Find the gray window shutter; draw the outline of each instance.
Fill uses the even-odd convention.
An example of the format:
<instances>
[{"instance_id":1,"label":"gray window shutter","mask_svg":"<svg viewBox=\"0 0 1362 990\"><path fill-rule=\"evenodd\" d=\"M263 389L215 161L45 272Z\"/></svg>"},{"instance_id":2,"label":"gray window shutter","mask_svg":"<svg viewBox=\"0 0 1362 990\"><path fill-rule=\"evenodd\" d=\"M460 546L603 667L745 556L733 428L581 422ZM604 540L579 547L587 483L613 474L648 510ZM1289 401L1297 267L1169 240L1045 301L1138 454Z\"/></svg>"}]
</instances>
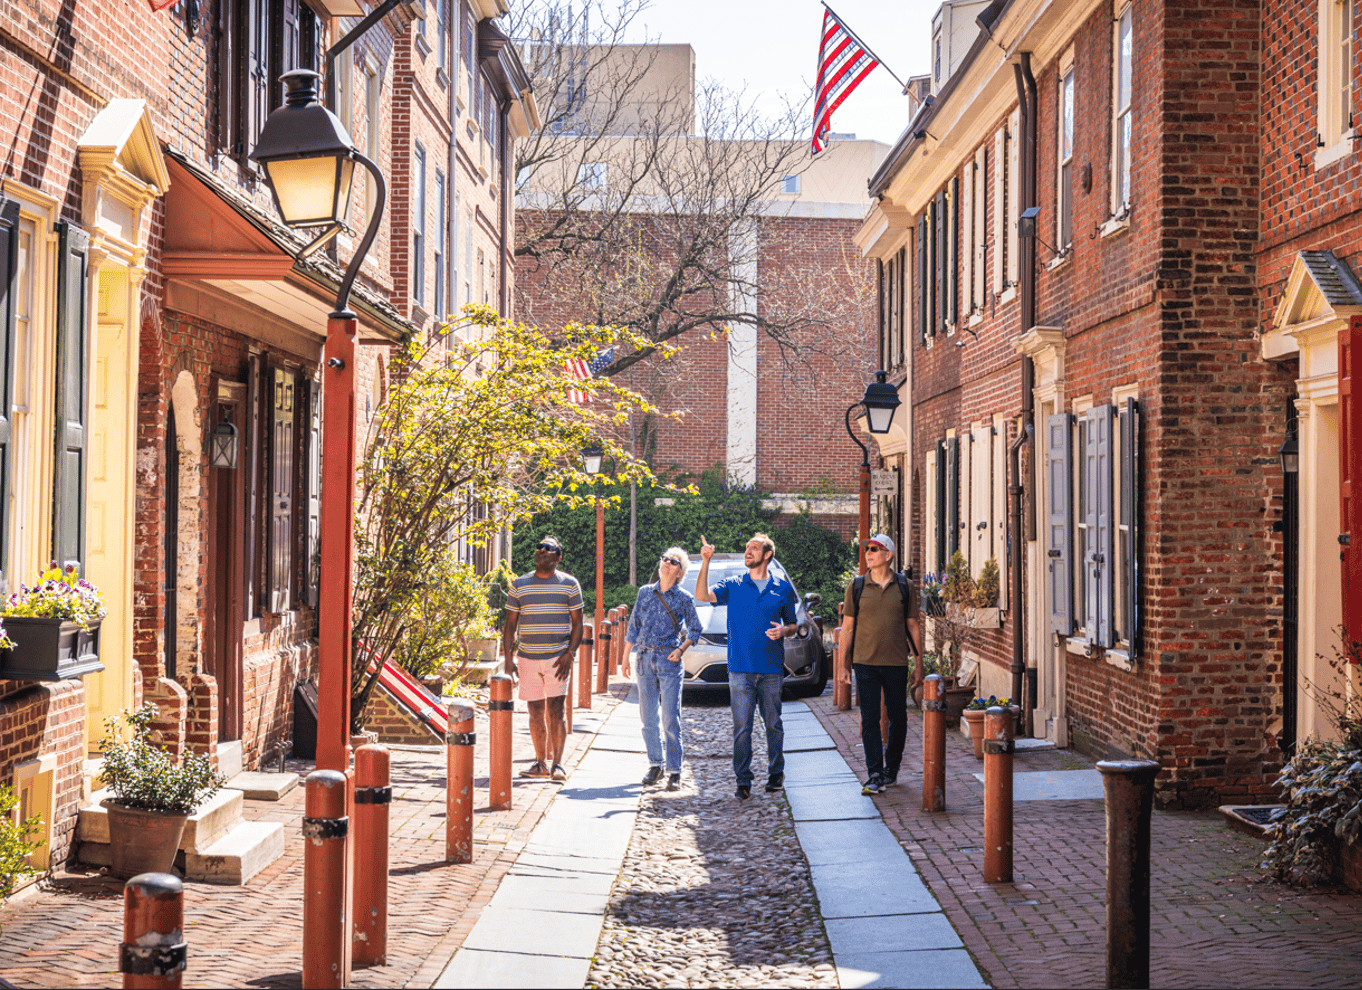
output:
<instances>
[{"instance_id":1,"label":"gray window shutter","mask_svg":"<svg viewBox=\"0 0 1362 990\"><path fill-rule=\"evenodd\" d=\"M1139 499L1141 462L1139 454L1139 406L1135 399L1127 397L1125 405L1124 415L1121 419L1122 482L1120 495L1121 503L1121 517L1127 521L1124 586L1125 596L1124 606L1125 626L1124 633L1132 660L1138 655L1140 632L1140 541L1139 537L1140 507Z\"/></svg>"},{"instance_id":2,"label":"gray window shutter","mask_svg":"<svg viewBox=\"0 0 1362 990\"><path fill-rule=\"evenodd\" d=\"M942 440L936 443L937 453L935 468L936 504L937 512L935 522L937 536L936 541L936 560L933 565L937 571L944 571L946 559L947 533L947 467L946 442Z\"/></svg>"},{"instance_id":3,"label":"gray window shutter","mask_svg":"<svg viewBox=\"0 0 1362 990\"><path fill-rule=\"evenodd\" d=\"M246 22L242 25L245 35L242 62L245 70L241 81L242 93L241 102L242 112L239 139L238 154L244 158L254 148L261 129L270 112L270 96L272 89L270 76L272 35L269 0L246 0Z\"/></svg>"},{"instance_id":4,"label":"gray window shutter","mask_svg":"<svg viewBox=\"0 0 1362 990\"><path fill-rule=\"evenodd\" d=\"M927 263L928 251L928 223L926 212L918 219L917 232L917 300L919 333L924 345L928 339L930 322L928 297L929 297L928 285L929 271Z\"/></svg>"},{"instance_id":5,"label":"gray window shutter","mask_svg":"<svg viewBox=\"0 0 1362 990\"><path fill-rule=\"evenodd\" d=\"M291 609L291 573L294 481L293 460L295 452L294 431L294 383L292 375L276 368L272 374L271 413L269 425L271 429L269 539L269 575L270 611L277 614Z\"/></svg>"},{"instance_id":6,"label":"gray window shutter","mask_svg":"<svg viewBox=\"0 0 1362 990\"><path fill-rule=\"evenodd\" d=\"M1094 604L1091 613L1096 622L1089 630L1090 639L1097 645L1110 648L1115 642L1113 617L1114 595L1114 514L1112 458L1114 407L1108 405L1091 409L1088 414L1091 426L1088 432L1088 446L1091 452L1091 478L1089 490L1089 530L1092 541L1089 600Z\"/></svg>"},{"instance_id":7,"label":"gray window shutter","mask_svg":"<svg viewBox=\"0 0 1362 990\"><path fill-rule=\"evenodd\" d=\"M267 445L262 419L265 368L262 355L254 354L248 357L247 408L244 427L245 435L238 458L245 457L246 477L246 527L247 535L245 551L245 618L255 618L261 614L264 600L263 564L265 543L262 526L262 490L264 486L263 453Z\"/></svg>"},{"instance_id":8,"label":"gray window shutter","mask_svg":"<svg viewBox=\"0 0 1362 990\"><path fill-rule=\"evenodd\" d=\"M1050 631L1066 638L1073 633L1072 580L1072 560L1073 522L1071 488L1072 471L1070 454L1071 416L1066 412L1047 417L1047 484L1049 504L1047 511L1047 553L1050 579Z\"/></svg>"},{"instance_id":9,"label":"gray window shutter","mask_svg":"<svg viewBox=\"0 0 1362 990\"><path fill-rule=\"evenodd\" d=\"M959 549L959 503L960 465L959 438L950 438L946 441L947 449L946 513L946 526L948 533L947 560Z\"/></svg>"},{"instance_id":10,"label":"gray window shutter","mask_svg":"<svg viewBox=\"0 0 1362 990\"><path fill-rule=\"evenodd\" d=\"M62 566L73 563L79 568L83 565L86 512L86 475L88 351L88 256L89 234L64 220L56 225L60 244L57 279L56 365L57 373L55 466L54 471L53 558Z\"/></svg>"},{"instance_id":11,"label":"gray window shutter","mask_svg":"<svg viewBox=\"0 0 1362 990\"><path fill-rule=\"evenodd\" d=\"M1084 600L1082 604L1085 635L1090 644L1096 642L1098 588L1097 539L1097 427L1094 417L1094 410L1089 410L1082 415L1080 423L1081 490L1078 500L1078 508L1084 523L1082 554Z\"/></svg>"},{"instance_id":12,"label":"gray window shutter","mask_svg":"<svg viewBox=\"0 0 1362 990\"><path fill-rule=\"evenodd\" d=\"M0 204L0 570L8 565L9 480L11 472L13 379L16 315L15 281L18 267L19 204L15 201L3 200Z\"/></svg>"},{"instance_id":13,"label":"gray window shutter","mask_svg":"<svg viewBox=\"0 0 1362 990\"><path fill-rule=\"evenodd\" d=\"M878 331L878 367L882 369L889 367L886 362L888 336L887 319L889 309L886 298L886 293L888 286L885 270L885 262L877 258L876 268L878 315L877 323Z\"/></svg>"},{"instance_id":14,"label":"gray window shutter","mask_svg":"<svg viewBox=\"0 0 1362 990\"><path fill-rule=\"evenodd\" d=\"M946 298L944 322L955 325L958 321L959 276L958 261L959 200L959 176L951 178L948 202L948 220L946 226L947 244L945 260L946 277L945 294Z\"/></svg>"}]
</instances>

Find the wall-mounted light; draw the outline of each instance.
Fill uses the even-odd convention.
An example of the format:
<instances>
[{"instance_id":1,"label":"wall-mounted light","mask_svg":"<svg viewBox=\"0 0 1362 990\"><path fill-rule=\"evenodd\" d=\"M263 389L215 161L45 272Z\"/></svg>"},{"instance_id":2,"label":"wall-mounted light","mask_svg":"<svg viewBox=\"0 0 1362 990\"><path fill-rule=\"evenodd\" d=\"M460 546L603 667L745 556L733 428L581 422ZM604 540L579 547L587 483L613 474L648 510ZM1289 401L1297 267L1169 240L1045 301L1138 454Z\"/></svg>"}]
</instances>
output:
<instances>
[{"instance_id":1,"label":"wall-mounted light","mask_svg":"<svg viewBox=\"0 0 1362 990\"><path fill-rule=\"evenodd\" d=\"M211 467L234 469L237 464L238 440L238 431L229 419L225 418L215 425L210 436L209 462Z\"/></svg>"},{"instance_id":2,"label":"wall-mounted light","mask_svg":"<svg viewBox=\"0 0 1362 990\"><path fill-rule=\"evenodd\" d=\"M1299 450L1297 438L1294 432L1288 434L1278 451L1281 467L1284 474L1296 474L1299 469Z\"/></svg>"}]
</instances>

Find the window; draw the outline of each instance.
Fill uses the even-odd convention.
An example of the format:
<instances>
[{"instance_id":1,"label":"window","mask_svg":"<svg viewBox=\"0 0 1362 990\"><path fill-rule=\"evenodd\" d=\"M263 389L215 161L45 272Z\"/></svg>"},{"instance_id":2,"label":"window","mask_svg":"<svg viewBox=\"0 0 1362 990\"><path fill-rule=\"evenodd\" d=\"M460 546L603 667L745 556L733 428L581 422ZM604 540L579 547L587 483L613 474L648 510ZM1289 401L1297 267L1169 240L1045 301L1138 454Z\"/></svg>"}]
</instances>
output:
<instances>
[{"instance_id":1,"label":"window","mask_svg":"<svg viewBox=\"0 0 1362 990\"><path fill-rule=\"evenodd\" d=\"M987 189L986 177L987 153L986 148L981 146L976 152L971 175L975 187L973 207L973 230L974 236L972 270L972 283L970 291L971 305L970 314L982 313L986 290L986 259Z\"/></svg>"},{"instance_id":2,"label":"window","mask_svg":"<svg viewBox=\"0 0 1362 990\"><path fill-rule=\"evenodd\" d=\"M483 250L480 248L477 252L477 270L478 302L484 304L488 302L486 275L486 262Z\"/></svg>"},{"instance_id":3,"label":"window","mask_svg":"<svg viewBox=\"0 0 1362 990\"><path fill-rule=\"evenodd\" d=\"M1113 92L1112 177L1111 211L1114 216L1124 215L1129 209L1131 193L1132 85L1133 48L1132 27L1132 7L1128 4L1116 19Z\"/></svg>"},{"instance_id":4,"label":"window","mask_svg":"<svg viewBox=\"0 0 1362 990\"><path fill-rule=\"evenodd\" d=\"M345 128L347 134L354 135L355 98L354 87L354 63L351 53L347 52L338 59L336 65L336 113Z\"/></svg>"},{"instance_id":5,"label":"window","mask_svg":"<svg viewBox=\"0 0 1362 990\"><path fill-rule=\"evenodd\" d=\"M378 74L376 66L366 62L365 71L365 106L366 118L365 155L382 169L380 141L381 125L381 78ZM366 224L376 205L377 187L375 179L368 169L365 169L366 181Z\"/></svg>"},{"instance_id":6,"label":"window","mask_svg":"<svg viewBox=\"0 0 1362 990\"><path fill-rule=\"evenodd\" d=\"M446 317L445 306L445 228L446 196L445 177L442 171L437 169L435 175L436 201L436 234L433 253L434 287L434 314L440 322Z\"/></svg>"},{"instance_id":7,"label":"window","mask_svg":"<svg viewBox=\"0 0 1362 990\"><path fill-rule=\"evenodd\" d=\"M447 6L448 0L434 0L435 7L436 39L434 46L437 56L437 68L443 71L446 67L446 52L449 34L447 19Z\"/></svg>"},{"instance_id":8,"label":"window","mask_svg":"<svg viewBox=\"0 0 1362 990\"><path fill-rule=\"evenodd\" d=\"M790 175L783 178L781 191L783 194L796 195L800 192L800 175Z\"/></svg>"},{"instance_id":9,"label":"window","mask_svg":"<svg viewBox=\"0 0 1362 990\"><path fill-rule=\"evenodd\" d=\"M602 190L606 187L608 167L607 163L599 162L581 164L578 169L577 182L582 188L590 190Z\"/></svg>"},{"instance_id":10,"label":"window","mask_svg":"<svg viewBox=\"0 0 1362 990\"><path fill-rule=\"evenodd\" d=\"M466 212L464 229L465 235L463 254L464 266L464 304L469 304L473 302L472 288L473 266L472 240L474 224L474 212L470 210Z\"/></svg>"},{"instance_id":11,"label":"window","mask_svg":"<svg viewBox=\"0 0 1362 990\"><path fill-rule=\"evenodd\" d=\"M412 228L412 272L413 298L418 304L424 302L424 258L426 215L426 158L424 149L418 142L415 146L414 161L414 186Z\"/></svg>"},{"instance_id":12,"label":"window","mask_svg":"<svg viewBox=\"0 0 1362 990\"><path fill-rule=\"evenodd\" d=\"M1018 225L1020 197L1020 109L1015 109L1009 119L1006 164L1007 176L1005 210L1005 253L1007 286L1016 287L1019 280L1019 260Z\"/></svg>"},{"instance_id":13,"label":"window","mask_svg":"<svg viewBox=\"0 0 1362 990\"><path fill-rule=\"evenodd\" d=\"M954 552L961 549L959 515L961 488L960 465L960 437L949 436L936 442L935 451L928 454L928 470L929 488L926 504L927 517L928 551L925 566L932 571L943 571Z\"/></svg>"},{"instance_id":14,"label":"window","mask_svg":"<svg viewBox=\"0 0 1362 990\"><path fill-rule=\"evenodd\" d=\"M1057 136L1057 147L1056 236L1060 254L1066 253L1072 242L1073 175L1072 170L1073 160L1075 79L1073 65L1061 68L1058 93Z\"/></svg>"},{"instance_id":15,"label":"window","mask_svg":"<svg viewBox=\"0 0 1362 990\"><path fill-rule=\"evenodd\" d=\"M993 217L991 241L993 246L992 291L995 296L1001 294L1008 286L1005 263L1006 243L1006 219L1004 214L1007 187L1008 137L1006 128L1002 128L994 136L993 161Z\"/></svg>"},{"instance_id":16,"label":"window","mask_svg":"<svg viewBox=\"0 0 1362 990\"><path fill-rule=\"evenodd\" d=\"M958 273L958 224L959 178L951 178L947 188L938 192L919 221L917 235L918 244L917 299L919 318L919 331L924 345L928 345L938 332L953 333L957 325Z\"/></svg>"},{"instance_id":17,"label":"window","mask_svg":"<svg viewBox=\"0 0 1362 990\"><path fill-rule=\"evenodd\" d=\"M1124 648L1133 659L1138 645L1140 613L1139 592L1139 408L1135 398L1127 397L1118 405L1100 405L1075 416L1062 412L1047 418L1047 552L1050 568L1051 631L1063 637L1077 636L1091 647Z\"/></svg>"},{"instance_id":18,"label":"window","mask_svg":"<svg viewBox=\"0 0 1362 990\"><path fill-rule=\"evenodd\" d=\"M904 361L905 332L904 327L906 313L904 304L905 270L907 262L907 248L902 248L887 259L877 262L880 295L879 306L879 367L889 369L898 368Z\"/></svg>"},{"instance_id":19,"label":"window","mask_svg":"<svg viewBox=\"0 0 1362 990\"><path fill-rule=\"evenodd\" d=\"M1316 168L1326 165L1351 152L1355 123L1353 106L1355 59L1356 55L1355 0L1320 0L1318 107L1319 146L1316 153Z\"/></svg>"},{"instance_id":20,"label":"window","mask_svg":"<svg viewBox=\"0 0 1362 990\"><path fill-rule=\"evenodd\" d=\"M320 21L317 14L302 0L226 0L220 5L219 84L219 145L244 164L270 111L282 104L283 87L279 80L283 73L299 67L319 71Z\"/></svg>"}]
</instances>

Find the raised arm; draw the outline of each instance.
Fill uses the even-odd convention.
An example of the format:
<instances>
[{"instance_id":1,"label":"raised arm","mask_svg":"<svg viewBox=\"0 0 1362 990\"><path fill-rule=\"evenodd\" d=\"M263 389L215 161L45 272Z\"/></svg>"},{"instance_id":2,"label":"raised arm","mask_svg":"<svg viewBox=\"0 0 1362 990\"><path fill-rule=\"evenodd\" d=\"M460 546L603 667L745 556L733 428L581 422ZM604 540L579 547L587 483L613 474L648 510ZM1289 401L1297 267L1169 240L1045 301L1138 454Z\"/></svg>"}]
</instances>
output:
<instances>
[{"instance_id":1,"label":"raised arm","mask_svg":"<svg viewBox=\"0 0 1362 990\"><path fill-rule=\"evenodd\" d=\"M697 577L695 598L699 601L714 604L716 599L709 587L708 578L708 571L711 559L715 551L715 547L707 541L702 534L701 563Z\"/></svg>"}]
</instances>

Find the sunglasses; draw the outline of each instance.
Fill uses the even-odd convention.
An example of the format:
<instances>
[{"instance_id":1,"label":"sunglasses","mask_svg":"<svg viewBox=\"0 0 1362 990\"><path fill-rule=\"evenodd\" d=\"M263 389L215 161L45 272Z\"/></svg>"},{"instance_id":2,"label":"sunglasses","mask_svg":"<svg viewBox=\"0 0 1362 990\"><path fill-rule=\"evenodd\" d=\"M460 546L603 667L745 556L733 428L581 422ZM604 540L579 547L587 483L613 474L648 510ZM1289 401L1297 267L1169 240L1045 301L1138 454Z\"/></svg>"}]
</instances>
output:
<instances>
[{"instance_id":1,"label":"sunglasses","mask_svg":"<svg viewBox=\"0 0 1362 990\"><path fill-rule=\"evenodd\" d=\"M866 552L888 552L887 549L877 544L871 543L866 548Z\"/></svg>"},{"instance_id":2,"label":"sunglasses","mask_svg":"<svg viewBox=\"0 0 1362 990\"><path fill-rule=\"evenodd\" d=\"M669 564L673 566L680 566L680 560L677 558L666 556L662 556L659 562L663 564Z\"/></svg>"},{"instance_id":3,"label":"sunglasses","mask_svg":"<svg viewBox=\"0 0 1362 990\"><path fill-rule=\"evenodd\" d=\"M561 548L558 546L553 544L540 542L536 545L535 549L540 550L549 551L555 553L561 553Z\"/></svg>"}]
</instances>

